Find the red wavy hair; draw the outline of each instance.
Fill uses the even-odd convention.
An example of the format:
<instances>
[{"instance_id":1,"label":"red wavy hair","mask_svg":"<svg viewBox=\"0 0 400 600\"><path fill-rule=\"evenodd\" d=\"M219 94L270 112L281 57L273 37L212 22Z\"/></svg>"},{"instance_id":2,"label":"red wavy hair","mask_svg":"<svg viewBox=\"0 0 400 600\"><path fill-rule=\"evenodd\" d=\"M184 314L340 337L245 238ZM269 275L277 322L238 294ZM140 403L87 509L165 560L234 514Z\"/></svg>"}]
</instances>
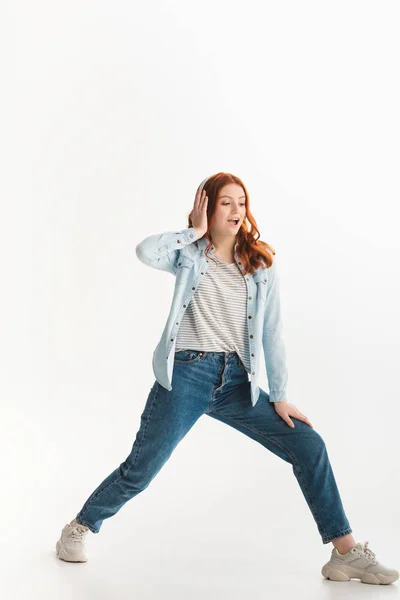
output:
<instances>
[{"instance_id":1,"label":"red wavy hair","mask_svg":"<svg viewBox=\"0 0 400 600\"><path fill-rule=\"evenodd\" d=\"M243 189L245 193L245 201L246 215L236 235L237 247L237 253L244 269L244 274L253 274L257 268L262 265L267 268L271 266L275 252L274 248L265 242L259 240L260 234L255 220L250 209L250 201L248 192L244 184L240 178L230 173L220 172L208 178L203 188L206 192L208 198L207 211L208 228L205 235L210 241L205 249L205 253L211 260L215 260L207 254L213 244L210 229L215 219L214 215L216 210L218 193L225 185L232 183L240 185ZM192 222L190 216L188 216L188 227L192 227ZM247 221L250 225L250 230L248 230Z\"/></svg>"}]
</instances>

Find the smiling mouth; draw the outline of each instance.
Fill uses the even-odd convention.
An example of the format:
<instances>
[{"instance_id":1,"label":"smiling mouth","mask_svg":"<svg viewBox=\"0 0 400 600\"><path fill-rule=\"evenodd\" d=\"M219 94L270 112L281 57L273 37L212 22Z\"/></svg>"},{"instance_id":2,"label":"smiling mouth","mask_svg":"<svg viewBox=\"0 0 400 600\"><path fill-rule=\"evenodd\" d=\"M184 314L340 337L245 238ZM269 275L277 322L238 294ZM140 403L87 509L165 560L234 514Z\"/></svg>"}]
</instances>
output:
<instances>
[{"instance_id":1,"label":"smiling mouth","mask_svg":"<svg viewBox=\"0 0 400 600\"><path fill-rule=\"evenodd\" d=\"M239 219L231 219L233 220L228 220L228 222L233 223L236 225L239 223Z\"/></svg>"}]
</instances>

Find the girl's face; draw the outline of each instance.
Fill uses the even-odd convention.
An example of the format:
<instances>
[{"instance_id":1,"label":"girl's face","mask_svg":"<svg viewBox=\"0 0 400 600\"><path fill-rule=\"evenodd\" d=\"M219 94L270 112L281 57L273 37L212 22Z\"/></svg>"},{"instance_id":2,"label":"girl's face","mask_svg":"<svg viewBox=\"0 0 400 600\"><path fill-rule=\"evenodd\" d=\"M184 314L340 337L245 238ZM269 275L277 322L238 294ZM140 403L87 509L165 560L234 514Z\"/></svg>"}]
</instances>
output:
<instances>
[{"instance_id":1,"label":"girl's face","mask_svg":"<svg viewBox=\"0 0 400 600\"><path fill-rule=\"evenodd\" d=\"M230 183L221 188L218 194L214 218L215 218L212 228L212 235L236 235L246 215L246 202L245 193L242 187L235 183ZM231 220L235 218L238 219L237 223Z\"/></svg>"}]
</instances>

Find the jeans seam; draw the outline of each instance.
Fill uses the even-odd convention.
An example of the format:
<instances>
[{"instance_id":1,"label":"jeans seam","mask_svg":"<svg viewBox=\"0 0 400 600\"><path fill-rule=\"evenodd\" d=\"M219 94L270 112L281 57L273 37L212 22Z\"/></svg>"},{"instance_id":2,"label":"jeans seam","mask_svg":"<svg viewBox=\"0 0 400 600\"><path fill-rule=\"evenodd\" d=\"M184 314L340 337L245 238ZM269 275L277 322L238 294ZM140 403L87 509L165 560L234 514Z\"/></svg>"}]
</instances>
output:
<instances>
[{"instance_id":1,"label":"jeans seam","mask_svg":"<svg viewBox=\"0 0 400 600\"><path fill-rule=\"evenodd\" d=\"M212 406L215 401L215 392L222 387L223 377L225 371L226 363L225 361L222 367L222 369L219 374L218 383L221 385L217 385L217 387L214 386L213 392L211 397L210 400L208 410L207 412L209 413L213 412L212 407Z\"/></svg>"},{"instance_id":2,"label":"jeans seam","mask_svg":"<svg viewBox=\"0 0 400 600\"><path fill-rule=\"evenodd\" d=\"M321 532L322 528L322 524L317 516L317 512L306 484L301 473L301 468L294 455L286 448L260 431L233 419L232 417L227 417L224 415L220 415L224 418L233 422L248 430L260 435L262 437L286 452L291 458L293 462L293 466L298 470L299 476L301 480L307 495L309 501L312 508L314 517L320 531L322 538L326 537ZM219 415L217 411L211 411L209 414L213 413Z\"/></svg>"},{"instance_id":3,"label":"jeans seam","mask_svg":"<svg viewBox=\"0 0 400 600\"><path fill-rule=\"evenodd\" d=\"M83 521L79 515L79 517L78 519L79 512L78 515L75 517L78 523L84 526L88 527L89 530L93 533L98 533L99 531L100 530L95 530L92 526Z\"/></svg>"},{"instance_id":4,"label":"jeans seam","mask_svg":"<svg viewBox=\"0 0 400 600\"><path fill-rule=\"evenodd\" d=\"M140 442L132 464L129 466L125 474L129 472L129 471L135 464L146 435L148 425L152 416L159 389L159 385L157 382L152 402L150 407L149 412L144 428L142 439ZM101 490L89 500L91 501L83 512L78 514L85 515L89 509L92 502L100 496L124 476L120 475L111 482L108 486Z\"/></svg>"}]
</instances>

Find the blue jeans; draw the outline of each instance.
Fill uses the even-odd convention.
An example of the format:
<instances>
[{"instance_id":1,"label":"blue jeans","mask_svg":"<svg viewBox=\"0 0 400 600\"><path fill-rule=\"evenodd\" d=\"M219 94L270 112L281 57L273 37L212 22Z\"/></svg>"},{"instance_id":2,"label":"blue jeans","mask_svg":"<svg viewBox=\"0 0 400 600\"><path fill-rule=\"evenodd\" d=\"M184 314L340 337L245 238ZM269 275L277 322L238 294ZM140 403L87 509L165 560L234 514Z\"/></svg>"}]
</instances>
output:
<instances>
[{"instance_id":1,"label":"blue jeans","mask_svg":"<svg viewBox=\"0 0 400 600\"><path fill-rule=\"evenodd\" d=\"M98 533L104 520L116 514L125 503L141 492L147 487L169 458L177 445L201 416L205 414L231 426L256 441L291 465L295 476L315 521L324 544L352 532L344 510L324 441L316 431L300 420L292 418L296 428L291 428L276 412L268 394L262 389L256 406L252 406L250 398L250 383L244 366L236 352L211 352L186 349L175 353L172 383L172 391L168 390L155 381L150 391L141 417L140 426L129 455L92 493L76 516L76 520L87 527L94 533Z\"/></svg>"}]
</instances>

